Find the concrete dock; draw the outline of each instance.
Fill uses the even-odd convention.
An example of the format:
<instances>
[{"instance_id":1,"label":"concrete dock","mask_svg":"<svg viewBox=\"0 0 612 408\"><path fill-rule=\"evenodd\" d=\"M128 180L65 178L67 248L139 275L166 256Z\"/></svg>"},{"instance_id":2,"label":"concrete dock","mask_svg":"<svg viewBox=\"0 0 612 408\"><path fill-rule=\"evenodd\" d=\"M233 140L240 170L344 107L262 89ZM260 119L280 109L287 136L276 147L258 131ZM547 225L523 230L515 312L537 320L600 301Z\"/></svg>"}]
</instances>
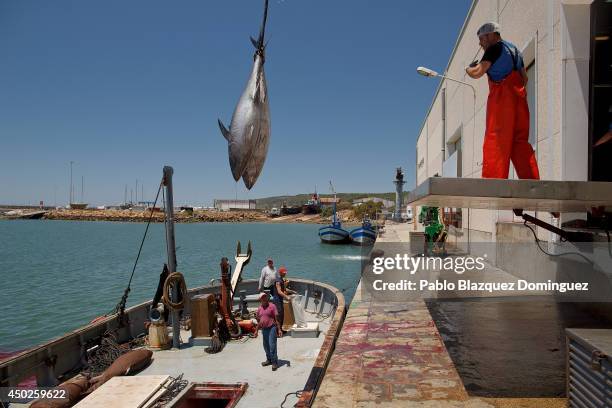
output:
<instances>
[{"instance_id":1,"label":"concrete dock","mask_svg":"<svg viewBox=\"0 0 612 408\"><path fill-rule=\"evenodd\" d=\"M425 301L394 302L372 299L365 291L361 291L361 281L347 313L341 334L314 403L314 407L338 407L342 408L373 407L464 407L472 408L489 407L565 407L565 398L486 398L472 397L468 394ZM412 224L387 223L386 230L377 242L408 242Z\"/></svg>"}]
</instances>

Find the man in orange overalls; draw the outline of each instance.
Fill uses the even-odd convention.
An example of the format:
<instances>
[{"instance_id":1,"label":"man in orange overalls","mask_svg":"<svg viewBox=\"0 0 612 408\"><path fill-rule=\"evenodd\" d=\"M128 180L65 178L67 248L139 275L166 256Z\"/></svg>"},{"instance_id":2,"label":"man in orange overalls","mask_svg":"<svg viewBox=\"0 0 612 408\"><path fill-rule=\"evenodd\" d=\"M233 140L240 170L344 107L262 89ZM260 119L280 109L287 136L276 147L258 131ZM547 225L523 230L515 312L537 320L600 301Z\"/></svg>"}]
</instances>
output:
<instances>
[{"instance_id":1,"label":"man in orange overalls","mask_svg":"<svg viewBox=\"0 0 612 408\"><path fill-rule=\"evenodd\" d=\"M487 102L486 127L483 149L483 159L482 178L508 178L510 159L520 179L539 179L539 172L534 150L528 141L529 133L529 110L526 97L527 76L522 56L514 44L501 39L500 28L497 23L491 22L483 25L478 31L479 42L485 52L480 62L473 62L465 71L471 78L478 79L486 73L489 80L489 94Z\"/></svg>"}]
</instances>

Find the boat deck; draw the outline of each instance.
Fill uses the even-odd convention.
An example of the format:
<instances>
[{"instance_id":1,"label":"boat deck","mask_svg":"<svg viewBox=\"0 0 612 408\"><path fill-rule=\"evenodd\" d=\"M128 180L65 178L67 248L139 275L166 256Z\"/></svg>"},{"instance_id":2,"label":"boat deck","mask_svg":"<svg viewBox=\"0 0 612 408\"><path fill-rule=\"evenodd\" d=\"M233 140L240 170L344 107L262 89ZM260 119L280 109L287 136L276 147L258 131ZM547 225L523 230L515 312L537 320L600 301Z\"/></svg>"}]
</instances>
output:
<instances>
[{"instance_id":1,"label":"boat deck","mask_svg":"<svg viewBox=\"0 0 612 408\"><path fill-rule=\"evenodd\" d=\"M276 408L280 406L286 394L302 390L307 381L324 340L331 316L319 323L321 332L317 338L293 338L287 335L278 339L279 368L274 373L270 366L262 367L261 362L265 360L261 336L254 339L248 339L229 342L221 352L216 354L207 354L204 346L187 346L179 350L168 350L155 352L153 363L138 375L152 375L165 374L175 377L182 373L185 379L191 382L214 382L229 383L244 382L248 383L248 388L236 407L247 407ZM293 406L299 399L293 394L288 397L285 406ZM308 321L317 320L315 315L307 313ZM184 340L189 337L189 332L182 332L180 337Z\"/></svg>"},{"instance_id":2,"label":"boat deck","mask_svg":"<svg viewBox=\"0 0 612 408\"><path fill-rule=\"evenodd\" d=\"M246 337L228 343L219 354L207 354L204 346L193 346L189 341L191 333L183 330L180 335L183 344L180 350L154 351L152 363L133 378L138 384L138 375L153 378L157 375L177 377L183 373L183 379L193 384L209 383L234 385L238 383L247 383L246 392L238 402L237 407L279 407L287 395L286 406L292 406L298 402L303 406L310 405L321 381L332 352L346 313L343 294L337 289L324 283L300 279L295 279L290 282L291 288L302 295L301 305L304 309L306 321L319 323L319 337L309 337L303 332L297 337L288 336L278 339L279 370L273 372L270 367L262 367L261 363L265 358L261 336L254 339ZM149 301L125 310L129 325L119 327L117 315L111 315L95 322L0 362L0 383L15 387L22 380L34 377L39 386L54 386L61 375L70 371L81 361L82 347L96 341L106 332L112 331L117 334L119 342L125 342L145 332L144 323L148 316ZM256 293L257 280L245 280L240 285L241 291L244 289L249 310L257 308ZM213 293L218 290L217 286L208 285L189 290L189 296ZM48 366L44 364L49 355L54 357L54 364ZM304 390L299 396L294 393ZM185 310L189 313L190 303Z\"/></svg>"}]
</instances>

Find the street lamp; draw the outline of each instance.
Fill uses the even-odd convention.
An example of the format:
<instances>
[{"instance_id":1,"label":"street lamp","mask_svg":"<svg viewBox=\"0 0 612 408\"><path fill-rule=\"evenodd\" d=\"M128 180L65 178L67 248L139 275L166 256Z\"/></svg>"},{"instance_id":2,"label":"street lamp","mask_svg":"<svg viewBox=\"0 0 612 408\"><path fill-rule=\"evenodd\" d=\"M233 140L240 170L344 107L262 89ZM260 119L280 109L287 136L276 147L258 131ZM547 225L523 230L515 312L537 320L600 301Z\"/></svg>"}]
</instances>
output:
<instances>
[{"instance_id":1,"label":"street lamp","mask_svg":"<svg viewBox=\"0 0 612 408\"><path fill-rule=\"evenodd\" d=\"M473 132L472 147L474 147L475 140L476 100L476 91L473 85L463 81L448 77L428 68L420 66L416 69L418 74L428 77L438 77L467 86L472 90L473 98ZM468 253L470 252L470 210L468 207L467 225ZM474 157L474 153L472 153L472 157Z\"/></svg>"},{"instance_id":2,"label":"street lamp","mask_svg":"<svg viewBox=\"0 0 612 408\"><path fill-rule=\"evenodd\" d=\"M473 93L474 97L474 102L475 100L475 96L476 92L474 86L466 82L462 81L440 74L437 72L428 68L422 66L418 66L420 67L417 67L417 73L424 76L429 77L438 77L454 82L470 87Z\"/></svg>"}]
</instances>

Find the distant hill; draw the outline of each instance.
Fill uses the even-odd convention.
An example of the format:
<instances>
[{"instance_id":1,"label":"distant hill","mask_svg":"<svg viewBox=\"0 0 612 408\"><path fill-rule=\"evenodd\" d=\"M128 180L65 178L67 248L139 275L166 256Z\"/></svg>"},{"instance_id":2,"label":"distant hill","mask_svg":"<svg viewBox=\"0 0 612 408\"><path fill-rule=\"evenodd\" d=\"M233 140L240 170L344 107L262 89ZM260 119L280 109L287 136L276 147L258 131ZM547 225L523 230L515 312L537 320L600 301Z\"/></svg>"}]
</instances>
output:
<instances>
[{"instance_id":1,"label":"distant hill","mask_svg":"<svg viewBox=\"0 0 612 408\"><path fill-rule=\"evenodd\" d=\"M312 194L308 193L309 194L301 194L289 196L276 196L256 199L258 209L269 209L275 207L279 208L283 202L286 202L288 206L300 206L306 203L311 198ZM345 202L351 202L356 199L370 197L376 197L394 201L395 199L395 192L387 192L385 193L337 193L338 198ZM320 197L333 197L333 194L321 194ZM404 201L407 197L407 193L404 193Z\"/></svg>"}]
</instances>

